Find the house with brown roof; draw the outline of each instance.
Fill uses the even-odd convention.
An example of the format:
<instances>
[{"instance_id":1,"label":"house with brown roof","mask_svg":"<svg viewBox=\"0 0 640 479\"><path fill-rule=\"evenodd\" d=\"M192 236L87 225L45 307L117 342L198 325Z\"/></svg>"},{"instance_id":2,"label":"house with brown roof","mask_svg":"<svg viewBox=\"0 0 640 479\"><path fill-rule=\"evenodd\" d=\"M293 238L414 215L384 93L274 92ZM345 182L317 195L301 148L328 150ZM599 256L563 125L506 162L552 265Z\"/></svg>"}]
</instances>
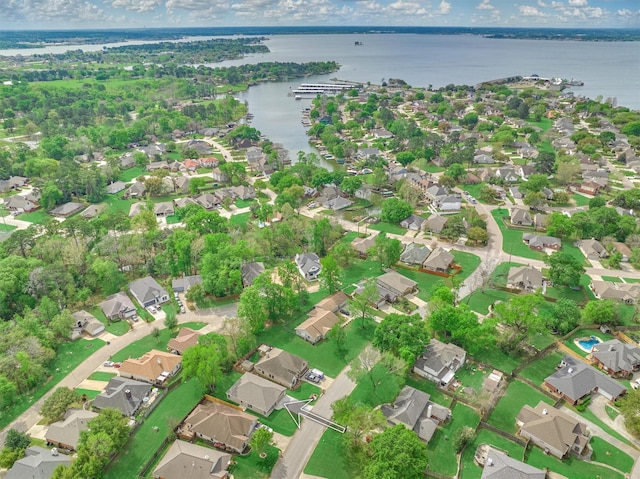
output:
<instances>
[{"instance_id":1,"label":"house with brown roof","mask_svg":"<svg viewBox=\"0 0 640 479\"><path fill-rule=\"evenodd\" d=\"M88 422L99 415L96 412L79 409L70 409L65 414L63 420L52 423L49 427L45 435L46 442L59 448L71 451L76 450L80 437L80 433L88 428Z\"/></svg>"},{"instance_id":2,"label":"house with brown roof","mask_svg":"<svg viewBox=\"0 0 640 479\"><path fill-rule=\"evenodd\" d=\"M220 451L184 441L176 440L171 446L153 471L153 475L154 479L226 479L229 477L228 470L232 455Z\"/></svg>"},{"instance_id":3,"label":"house with brown roof","mask_svg":"<svg viewBox=\"0 0 640 479\"><path fill-rule=\"evenodd\" d=\"M448 271L451 265L454 261L454 255L440 247L436 247L431 253L424 262L422 266L424 269L436 272L445 273Z\"/></svg>"},{"instance_id":4,"label":"house with brown roof","mask_svg":"<svg viewBox=\"0 0 640 479\"><path fill-rule=\"evenodd\" d=\"M278 348L269 348L266 352L254 366L254 370L262 376L288 388L294 387L302 377L308 369L308 365L307 361L297 356Z\"/></svg>"},{"instance_id":5,"label":"house with brown roof","mask_svg":"<svg viewBox=\"0 0 640 479\"><path fill-rule=\"evenodd\" d=\"M363 238L359 237L354 239L351 244L352 248L362 257L366 257L368 253L367 253L369 249L375 245L375 235L371 235Z\"/></svg>"},{"instance_id":6,"label":"house with brown roof","mask_svg":"<svg viewBox=\"0 0 640 479\"><path fill-rule=\"evenodd\" d=\"M4 204L6 208L10 211L15 211L20 213L25 212L30 212L40 207L37 203L33 202L22 196L18 195L14 195L4 199Z\"/></svg>"},{"instance_id":7,"label":"house with brown roof","mask_svg":"<svg viewBox=\"0 0 640 479\"><path fill-rule=\"evenodd\" d=\"M84 205L80 203L72 202L67 202L51 210L50 213L55 216L68 217L84 209Z\"/></svg>"},{"instance_id":8,"label":"house with brown roof","mask_svg":"<svg viewBox=\"0 0 640 479\"><path fill-rule=\"evenodd\" d=\"M295 332L299 336L312 344L315 344L325 338L334 325L339 323L340 319L334 312L318 308L314 308L309 314L308 318L296 327Z\"/></svg>"},{"instance_id":9,"label":"house with brown roof","mask_svg":"<svg viewBox=\"0 0 640 479\"><path fill-rule=\"evenodd\" d=\"M251 373L247 372L236 381L226 393L228 399L238 404L244 408L249 409L263 416L268 417L274 410L277 404L285 398L287 389L284 387L266 379Z\"/></svg>"},{"instance_id":10,"label":"house with brown roof","mask_svg":"<svg viewBox=\"0 0 640 479\"><path fill-rule=\"evenodd\" d=\"M221 402L206 401L200 404L188 415L183 424L181 435L187 437L197 437L205 440L221 448L238 453L242 453L248 445L252 434L257 424L257 418Z\"/></svg>"},{"instance_id":11,"label":"house with brown roof","mask_svg":"<svg viewBox=\"0 0 640 479\"><path fill-rule=\"evenodd\" d=\"M181 356L157 350L153 350L136 359L128 359L124 361L118 371L119 376L133 379L158 385L164 384L168 378L175 376L181 368L182 358Z\"/></svg>"},{"instance_id":12,"label":"house with brown roof","mask_svg":"<svg viewBox=\"0 0 640 479\"><path fill-rule=\"evenodd\" d=\"M182 355L186 349L190 347L198 344L198 339L202 334L199 332L187 327L182 327L179 331L177 336L169 340L167 348L171 351L175 351L179 354Z\"/></svg>"},{"instance_id":13,"label":"house with brown roof","mask_svg":"<svg viewBox=\"0 0 640 479\"><path fill-rule=\"evenodd\" d=\"M337 312L345 307L347 303L348 297L345 293L341 291L337 291L337 292L324 299L316 304L315 309L321 309L333 312Z\"/></svg>"},{"instance_id":14,"label":"house with brown roof","mask_svg":"<svg viewBox=\"0 0 640 479\"><path fill-rule=\"evenodd\" d=\"M623 262L627 262L629 261L632 254L632 252L630 248L625 244L621 242L613 242L612 244L615 250L620 253L622 257L621 260Z\"/></svg>"},{"instance_id":15,"label":"house with brown roof","mask_svg":"<svg viewBox=\"0 0 640 479\"><path fill-rule=\"evenodd\" d=\"M540 401L535 408L525 405L518 414L516 418L516 424L520 427L519 435L541 448L547 453L559 459L563 459L572 454L579 456L584 456L590 452L588 446L590 439L590 434L585 424L579 421L544 402Z\"/></svg>"},{"instance_id":16,"label":"house with brown roof","mask_svg":"<svg viewBox=\"0 0 640 479\"><path fill-rule=\"evenodd\" d=\"M585 239L578 242L579 247L587 259L599 261L602 259L609 257L609 254L604 246L598 241L592 238L593 239Z\"/></svg>"},{"instance_id":17,"label":"house with brown roof","mask_svg":"<svg viewBox=\"0 0 640 479\"><path fill-rule=\"evenodd\" d=\"M438 215L434 215L427 218L426 223L425 230L435 234L440 234L442 231L448 220L448 218Z\"/></svg>"},{"instance_id":18,"label":"house with brown roof","mask_svg":"<svg viewBox=\"0 0 640 479\"><path fill-rule=\"evenodd\" d=\"M260 262L253 262L242 265L241 270L242 281L243 287L247 287L252 285L254 280L261 274L265 271L264 263Z\"/></svg>"}]
</instances>

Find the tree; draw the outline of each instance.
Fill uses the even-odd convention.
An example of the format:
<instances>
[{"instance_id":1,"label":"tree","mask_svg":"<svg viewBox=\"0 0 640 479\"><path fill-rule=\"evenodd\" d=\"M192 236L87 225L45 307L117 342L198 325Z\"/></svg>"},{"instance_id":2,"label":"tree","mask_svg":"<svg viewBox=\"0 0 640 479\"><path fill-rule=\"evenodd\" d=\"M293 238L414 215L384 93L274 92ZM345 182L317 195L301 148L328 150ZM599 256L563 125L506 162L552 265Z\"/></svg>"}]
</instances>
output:
<instances>
[{"instance_id":1,"label":"tree","mask_svg":"<svg viewBox=\"0 0 640 479\"><path fill-rule=\"evenodd\" d=\"M342 271L338 264L337 260L331 255L321 259L320 261L322 269L318 277L320 281L321 287L328 289L331 295L340 289L342 285L341 276Z\"/></svg>"},{"instance_id":2,"label":"tree","mask_svg":"<svg viewBox=\"0 0 640 479\"><path fill-rule=\"evenodd\" d=\"M373 310L373 304L376 303L379 297L379 293L377 283L375 278L370 278L366 280L360 293L353 295L352 299L348 300L349 304L349 308L352 314L357 315L361 318L361 325L364 329L365 318L371 317Z\"/></svg>"},{"instance_id":3,"label":"tree","mask_svg":"<svg viewBox=\"0 0 640 479\"><path fill-rule=\"evenodd\" d=\"M379 261L383 269L391 266L398 262L403 249L402 244L399 240L395 239L389 238L384 234L378 234L374 241L374 246L372 246L368 252L376 259Z\"/></svg>"},{"instance_id":4,"label":"tree","mask_svg":"<svg viewBox=\"0 0 640 479\"><path fill-rule=\"evenodd\" d=\"M563 162L558 165L557 171L555 175L556 180L563 185L567 185L574 182L580 175L581 171L579 163L571 161L572 162Z\"/></svg>"},{"instance_id":5,"label":"tree","mask_svg":"<svg viewBox=\"0 0 640 479\"><path fill-rule=\"evenodd\" d=\"M265 452L268 446L272 446L274 444L273 437L273 432L268 430L265 428L259 428L254 431L250 441L250 447L263 459L267 458Z\"/></svg>"},{"instance_id":6,"label":"tree","mask_svg":"<svg viewBox=\"0 0 640 479\"><path fill-rule=\"evenodd\" d=\"M417 314L410 316L394 313L390 313L375 328L372 344L382 352L390 352L396 356L400 357L408 363L412 364L417 356L424 351L424 347L428 343L430 336L421 317Z\"/></svg>"},{"instance_id":7,"label":"tree","mask_svg":"<svg viewBox=\"0 0 640 479\"><path fill-rule=\"evenodd\" d=\"M9 449L20 450L24 451L31 443L31 437L27 434L19 431L15 429L9 429L6 434L4 443L4 447Z\"/></svg>"},{"instance_id":8,"label":"tree","mask_svg":"<svg viewBox=\"0 0 640 479\"><path fill-rule=\"evenodd\" d=\"M165 315L164 324L167 329L172 332L176 329L178 325L178 321L175 310L172 308L168 308Z\"/></svg>"},{"instance_id":9,"label":"tree","mask_svg":"<svg viewBox=\"0 0 640 479\"><path fill-rule=\"evenodd\" d=\"M554 306L552 314L548 321L549 326L554 330L563 335L566 334L577 326L581 317L581 311L575 301L565 298L560 298Z\"/></svg>"},{"instance_id":10,"label":"tree","mask_svg":"<svg viewBox=\"0 0 640 479\"><path fill-rule=\"evenodd\" d=\"M491 325L487 322L481 324L473 311L472 312L466 304L455 306L451 303L445 303L449 298L445 298L434 303L435 308L428 318L428 324L432 331L436 332L445 342L452 342L462 347L471 353L475 353L479 348L491 343L493 338ZM443 294L446 287L442 287Z\"/></svg>"},{"instance_id":11,"label":"tree","mask_svg":"<svg viewBox=\"0 0 640 479\"><path fill-rule=\"evenodd\" d=\"M615 402L624 418L625 427L635 438L640 438L640 389L629 389L626 394Z\"/></svg>"},{"instance_id":12,"label":"tree","mask_svg":"<svg viewBox=\"0 0 640 479\"><path fill-rule=\"evenodd\" d=\"M3 408L7 406L12 404L17 399L18 395L18 389L15 383L3 375L0 375L0 408Z\"/></svg>"},{"instance_id":13,"label":"tree","mask_svg":"<svg viewBox=\"0 0 640 479\"><path fill-rule=\"evenodd\" d=\"M540 210L546 206L547 202L547 197L541 192L528 192L523 199L523 203L527 206L534 210Z\"/></svg>"},{"instance_id":14,"label":"tree","mask_svg":"<svg viewBox=\"0 0 640 479\"><path fill-rule=\"evenodd\" d=\"M341 184L340 183L340 187L348 196L353 196L358 189L362 186L362 178L358 176L349 176L344 178Z\"/></svg>"},{"instance_id":15,"label":"tree","mask_svg":"<svg viewBox=\"0 0 640 479\"><path fill-rule=\"evenodd\" d=\"M256 336L251 332L250 325L247 321L238 317L227 318L224 319L223 328L223 332L230 341L230 349L233 356L235 358L241 357L249 352L256 344Z\"/></svg>"},{"instance_id":16,"label":"tree","mask_svg":"<svg viewBox=\"0 0 640 479\"><path fill-rule=\"evenodd\" d=\"M578 285L581 276L585 271L581 261L575 257L560 251L558 251L545 258L545 263L550 266L549 277L554 284L573 285Z\"/></svg>"},{"instance_id":17,"label":"tree","mask_svg":"<svg viewBox=\"0 0 640 479\"><path fill-rule=\"evenodd\" d=\"M347 428L344 435L348 453L351 457L350 462L362 462L357 459L365 459L367 443L364 439L364 436L369 434L373 431L386 425L386 419L379 409L374 409L362 403L356 403L351 397L347 396L334 402L331 406L333 412L332 419L339 424Z\"/></svg>"},{"instance_id":18,"label":"tree","mask_svg":"<svg viewBox=\"0 0 640 479\"><path fill-rule=\"evenodd\" d=\"M347 374L350 378L358 383L368 378L374 396L379 399L378 394L378 387L385 376L394 376L399 379L403 377L406 370L407 364L404 360L396 357L389 353L382 353L369 343L351 363L351 368Z\"/></svg>"},{"instance_id":19,"label":"tree","mask_svg":"<svg viewBox=\"0 0 640 479\"><path fill-rule=\"evenodd\" d=\"M559 237L563 239L569 238L575 234L576 229L571 218L557 211L549 215L546 220L547 224L546 225L547 233L552 236Z\"/></svg>"},{"instance_id":20,"label":"tree","mask_svg":"<svg viewBox=\"0 0 640 479\"><path fill-rule=\"evenodd\" d=\"M414 153L410 151L402 151L404 152L400 152L396 155L396 159L401 165L406 166L413 162L416 158Z\"/></svg>"},{"instance_id":21,"label":"tree","mask_svg":"<svg viewBox=\"0 0 640 479\"><path fill-rule=\"evenodd\" d=\"M51 423L60 420L72 405L80 402L80 395L76 392L66 387L58 387L51 396L48 397L44 402L40 410L40 414L43 416L47 423Z\"/></svg>"},{"instance_id":22,"label":"tree","mask_svg":"<svg viewBox=\"0 0 640 479\"><path fill-rule=\"evenodd\" d=\"M340 323L336 323L330 330L327 336L331 340L335 342L336 347L336 351L339 356L344 357L348 351L346 344L347 335L345 330Z\"/></svg>"},{"instance_id":23,"label":"tree","mask_svg":"<svg viewBox=\"0 0 640 479\"><path fill-rule=\"evenodd\" d=\"M486 229L476 226L474 226L469 228L467 232L467 236L469 240L474 242L476 244L486 244L489 239L489 235Z\"/></svg>"},{"instance_id":24,"label":"tree","mask_svg":"<svg viewBox=\"0 0 640 479\"><path fill-rule=\"evenodd\" d=\"M492 322L501 326L502 330L499 340L499 345L505 352L516 353L520 351L529 334L543 332L545 325L544 319L538 313L538 309L544 300L539 293L526 295L517 296L506 302L499 303L494 309L494 315Z\"/></svg>"},{"instance_id":25,"label":"tree","mask_svg":"<svg viewBox=\"0 0 640 479\"><path fill-rule=\"evenodd\" d=\"M588 302L583 309L582 314L582 322L585 324L616 324L618 320L618 317L615 304L612 300L609 299L605 300L597 300Z\"/></svg>"},{"instance_id":26,"label":"tree","mask_svg":"<svg viewBox=\"0 0 640 479\"><path fill-rule=\"evenodd\" d=\"M466 177L466 171L463 165L458 163L454 163L446 170L445 174L455 180L455 182L459 182L462 178Z\"/></svg>"},{"instance_id":27,"label":"tree","mask_svg":"<svg viewBox=\"0 0 640 479\"><path fill-rule=\"evenodd\" d=\"M555 152L540 151L537 160L536 158L535 168L537 172L545 174L552 174L555 170Z\"/></svg>"},{"instance_id":28,"label":"tree","mask_svg":"<svg viewBox=\"0 0 640 479\"><path fill-rule=\"evenodd\" d=\"M422 479L427 466L427 451L425 443L421 441L417 434L412 430L407 429L404 425L398 424L375 436L370 444L370 459L364 469L363 474L364 479L394 479L398 478L409 479Z\"/></svg>"},{"instance_id":29,"label":"tree","mask_svg":"<svg viewBox=\"0 0 640 479\"><path fill-rule=\"evenodd\" d=\"M381 218L384 221L396 224L408 217L412 214L413 210L410 204L397 198L393 197L388 199L387 199L382 203Z\"/></svg>"},{"instance_id":30,"label":"tree","mask_svg":"<svg viewBox=\"0 0 640 479\"><path fill-rule=\"evenodd\" d=\"M198 338L198 344L186 349L183 354L182 369L186 378L196 378L205 389L212 391L216 383L221 380L229 365L229 358L227 342L224 336L214 333L209 333Z\"/></svg>"}]
</instances>

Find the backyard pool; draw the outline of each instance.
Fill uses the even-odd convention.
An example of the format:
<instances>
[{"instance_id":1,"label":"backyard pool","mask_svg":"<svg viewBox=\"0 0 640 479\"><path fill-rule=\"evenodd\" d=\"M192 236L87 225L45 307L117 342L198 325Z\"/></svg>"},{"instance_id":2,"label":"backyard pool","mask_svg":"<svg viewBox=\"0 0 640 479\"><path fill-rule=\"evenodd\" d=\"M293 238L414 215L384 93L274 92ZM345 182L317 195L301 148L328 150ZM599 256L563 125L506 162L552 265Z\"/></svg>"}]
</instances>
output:
<instances>
[{"instance_id":1,"label":"backyard pool","mask_svg":"<svg viewBox=\"0 0 640 479\"><path fill-rule=\"evenodd\" d=\"M603 341L598 337L593 335L589 338L579 338L575 340L575 344L577 344L580 348L586 352L591 353L592 348L597 344L601 343Z\"/></svg>"}]
</instances>

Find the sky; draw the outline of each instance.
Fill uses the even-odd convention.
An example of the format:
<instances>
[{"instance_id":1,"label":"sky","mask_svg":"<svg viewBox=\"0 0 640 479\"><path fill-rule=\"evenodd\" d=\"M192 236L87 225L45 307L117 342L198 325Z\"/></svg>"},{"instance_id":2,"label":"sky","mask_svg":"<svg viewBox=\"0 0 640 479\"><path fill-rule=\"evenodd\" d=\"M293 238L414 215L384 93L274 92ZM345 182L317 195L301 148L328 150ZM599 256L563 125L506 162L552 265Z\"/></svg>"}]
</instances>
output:
<instances>
[{"instance_id":1,"label":"sky","mask_svg":"<svg viewBox=\"0 0 640 479\"><path fill-rule=\"evenodd\" d=\"M618 28L627 27L640 28L640 0L372 0L0 0L0 30L96 28L183 27L351 25L394 26L464 26Z\"/></svg>"}]
</instances>

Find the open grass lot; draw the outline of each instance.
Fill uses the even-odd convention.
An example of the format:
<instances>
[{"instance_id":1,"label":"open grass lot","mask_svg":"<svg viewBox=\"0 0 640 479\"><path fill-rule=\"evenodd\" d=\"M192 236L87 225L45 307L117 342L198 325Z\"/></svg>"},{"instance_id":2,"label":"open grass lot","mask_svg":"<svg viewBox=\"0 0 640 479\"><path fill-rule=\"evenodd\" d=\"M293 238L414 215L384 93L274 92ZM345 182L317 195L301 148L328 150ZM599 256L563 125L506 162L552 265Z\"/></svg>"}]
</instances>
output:
<instances>
[{"instance_id":1,"label":"open grass lot","mask_svg":"<svg viewBox=\"0 0 640 479\"><path fill-rule=\"evenodd\" d=\"M123 191L115 195L108 195L107 199L103 202L106 206L105 213L111 213L122 212L128 215L130 210L131 204L135 202L136 200L123 199L122 197Z\"/></svg>"},{"instance_id":2,"label":"open grass lot","mask_svg":"<svg viewBox=\"0 0 640 479\"><path fill-rule=\"evenodd\" d=\"M473 358L481 362L494 368L509 374L524 360L524 358L511 356L505 353L499 348L494 345L487 345L474 354Z\"/></svg>"},{"instance_id":3,"label":"open grass lot","mask_svg":"<svg viewBox=\"0 0 640 479\"><path fill-rule=\"evenodd\" d=\"M464 298L461 302L468 305L475 312L485 315L489 313L489 307L498 301L505 302L515 296L514 294L501 290L486 288L483 293L481 290L477 290L470 295Z\"/></svg>"},{"instance_id":4,"label":"open grass lot","mask_svg":"<svg viewBox=\"0 0 640 479\"><path fill-rule=\"evenodd\" d=\"M570 299L579 304L584 304L585 302L594 298L593 294L589 288L590 279L588 275L584 274L581 275L579 284L583 288L575 290L567 286L558 285L553 287L548 287L546 290L546 296L557 299L565 298Z\"/></svg>"},{"instance_id":5,"label":"open grass lot","mask_svg":"<svg viewBox=\"0 0 640 479\"><path fill-rule=\"evenodd\" d=\"M181 222L181 220L175 215L171 216L166 217L166 223L169 224L177 224Z\"/></svg>"},{"instance_id":6,"label":"open grass lot","mask_svg":"<svg viewBox=\"0 0 640 479\"><path fill-rule=\"evenodd\" d=\"M82 395L86 396L89 400L93 400L96 396L100 394L102 391L91 390L89 389L77 388L76 387L75 392L82 396Z\"/></svg>"},{"instance_id":7,"label":"open grass lot","mask_svg":"<svg viewBox=\"0 0 640 479\"><path fill-rule=\"evenodd\" d=\"M510 457L521 461L523 458L524 448L518 444L511 441L493 432L486 429L481 429L474 440L465 449L462 456L462 469L460 479L480 479L483 469L474 463L474 455L478 446L483 443L490 444L496 448L507 452Z\"/></svg>"},{"instance_id":8,"label":"open grass lot","mask_svg":"<svg viewBox=\"0 0 640 479\"><path fill-rule=\"evenodd\" d=\"M463 280L472 274L479 265L481 261L479 257L471 253L453 250L451 250L452 255L453 254L455 263L462 267L461 271L456 277Z\"/></svg>"},{"instance_id":9,"label":"open grass lot","mask_svg":"<svg viewBox=\"0 0 640 479\"><path fill-rule=\"evenodd\" d=\"M519 257L534 259L543 260L546 255L545 253L530 249L522 240L523 232L529 232L533 233L533 229L527 230L517 230L507 228L503 220L504 217L509 218L509 211L503 208L499 208L492 211L492 213L500 229L503 236L503 251Z\"/></svg>"},{"instance_id":10,"label":"open grass lot","mask_svg":"<svg viewBox=\"0 0 640 479\"><path fill-rule=\"evenodd\" d=\"M94 371L87 379L99 381L108 381L112 378L118 375L114 372Z\"/></svg>"},{"instance_id":11,"label":"open grass lot","mask_svg":"<svg viewBox=\"0 0 640 479\"><path fill-rule=\"evenodd\" d=\"M634 459L627 454L609 443L598 436L594 436L591 440L590 445L593 451L592 461L608 464L625 473L630 473L634 463Z\"/></svg>"},{"instance_id":12,"label":"open grass lot","mask_svg":"<svg viewBox=\"0 0 640 479\"><path fill-rule=\"evenodd\" d=\"M112 322L108 321L100 307L97 306L90 309L89 312L95 316L101 323L105 325L105 329L110 333L116 336L120 336L126 333L130 330L130 324L127 320L123 320Z\"/></svg>"},{"instance_id":13,"label":"open grass lot","mask_svg":"<svg viewBox=\"0 0 640 479\"><path fill-rule=\"evenodd\" d=\"M0 416L0 428L4 428L50 390L52 389L64 378L87 358L100 348L105 345L105 342L99 339L88 340L84 339L77 339L79 340L67 342L61 345L54 360L50 364L49 370L53 372L46 382L37 388L30 394L26 394L20 395L18 400L12 405L2 410Z\"/></svg>"},{"instance_id":14,"label":"open grass lot","mask_svg":"<svg viewBox=\"0 0 640 479\"><path fill-rule=\"evenodd\" d=\"M545 356L533 362L523 369L519 374L521 376L532 381L535 384L541 385L546 377L552 374L562 359L563 354L557 351L553 351Z\"/></svg>"},{"instance_id":15,"label":"open grass lot","mask_svg":"<svg viewBox=\"0 0 640 479\"><path fill-rule=\"evenodd\" d=\"M452 411L452 418L445 426L437 429L434 435L427 445L428 469L450 476L454 476L457 470L457 461L456 454L453 444L454 439L459 432L463 427L468 426L474 429L476 428L480 420L478 413L470 407L458 402L455 405Z\"/></svg>"},{"instance_id":16,"label":"open grass lot","mask_svg":"<svg viewBox=\"0 0 640 479\"><path fill-rule=\"evenodd\" d=\"M438 276L410 269L402 268L397 268L396 271L406 277L418 283L418 291L416 296L424 301L428 301L430 298L433 291L439 286L443 284L447 284L448 279L443 277Z\"/></svg>"},{"instance_id":17,"label":"open grass lot","mask_svg":"<svg viewBox=\"0 0 640 479\"><path fill-rule=\"evenodd\" d=\"M525 383L515 380L510 383L504 396L500 399L489 418L488 423L506 432L515 433L517 429L515 422L515 418L524 405L528 405L535 407L541 400L549 404L553 404L553 400Z\"/></svg>"},{"instance_id":18,"label":"open grass lot","mask_svg":"<svg viewBox=\"0 0 640 479\"><path fill-rule=\"evenodd\" d=\"M538 447L534 446L529 453L526 462L531 465L542 469L547 468L568 478L575 479L590 479L599 477L603 479L623 479L625 475L617 473L608 468L584 461L571 457L561 461L550 455L545 455L543 451Z\"/></svg>"},{"instance_id":19,"label":"open grass lot","mask_svg":"<svg viewBox=\"0 0 640 479\"><path fill-rule=\"evenodd\" d=\"M42 225L46 223L46 222L53 217L47 213L44 209L40 209L32 212L23 213L18 216L19 219L33 223Z\"/></svg>"},{"instance_id":20,"label":"open grass lot","mask_svg":"<svg viewBox=\"0 0 640 479\"><path fill-rule=\"evenodd\" d=\"M304 470L305 474L332 479L350 479L356 475L349 469L349 463L345 455L345 449L343 445L343 435L331 429L326 429L308 462Z\"/></svg>"},{"instance_id":21,"label":"open grass lot","mask_svg":"<svg viewBox=\"0 0 640 479\"><path fill-rule=\"evenodd\" d=\"M127 443L122 453L118 456L107 470L105 476L107 478L119 479L127 477L134 477L160 446L169 433L169 418L181 420L196 406L203 396L202 386L194 379L181 383L177 388L166 395L141 426L136 430Z\"/></svg>"},{"instance_id":22,"label":"open grass lot","mask_svg":"<svg viewBox=\"0 0 640 479\"><path fill-rule=\"evenodd\" d=\"M137 166L122 171L119 177L119 180L125 182L131 182L133 179L138 177L147 173L146 169L141 166Z\"/></svg>"},{"instance_id":23,"label":"open grass lot","mask_svg":"<svg viewBox=\"0 0 640 479\"><path fill-rule=\"evenodd\" d=\"M404 235L407 230L395 224L390 223L382 221L376 224L372 224L368 225L368 228L374 230L393 234Z\"/></svg>"},{"instance_id":24,"label":"open grass lot","mask_svg":"<svg viewBox=\"0 0 640 479\"><path fill-rule=\"evenodd\" d=\"M581 207L588 206L589 204L590 198L587 197L577 193L573 193L572 197L575 202L576 206Z\"/></svg>"},{"instance_id":25,"label":"open grass lot","mask_svg":"<svg viewBox=\"0 0 640 479\"><path fill-rule=\"evenodd\" d=\"M353 391L350 396L354 401L365 404L372 407L385 403L393 402L404 385L405 378L387 373L386 367L379 363L374 366L371 374L374 379L373 383L369 376L362 377ZM376 385L374 389L374 382Z\"/></svg>"},{"instance_id":26,"label":"open grass lot","mask_svg":"<svg viewBox=\"0 0 640 479\"><path fill-rule=\"evenodd\" d=\"M436 384L421 377L410 373L406 379L406 385L427 393L430 395L431 401L444 406L449 407L451 403L452 399L437 388Z\"/></svg>"},{"instance_id":27,"label":"open grass lot","mask_svg":"<svg viewBox=\"0 0 640 479\"><path fill-rule=\"evenodd\" d=\"M347 335L345 348L347 353L343 355L338 354L334 341L325 340L314 346L295 334L295 327L306 318L306 314L299 321L286 324L276 324L259 335L258 342L278 347L307 360L310 367L320 369L328 376L335 377L360 351L372 338L375 325L374 321L366 321L363 328L361 319L354 320L345 329Z\"/></svg>"},{"instance_id":28,"label":"open grass lot","mask_svg":"<svg viewBox=\"0 0 640 479\"><path fill-rule=\"evenodd\" d=\"M261 459L258 454L253 452L246 456L234 456L234 459L237 461L237 465L232 470L234 479L267 479L270 475L272 469L278 459L279 451L276 447L270 446L266 450L267 458Z\"/></svg>"},{"instance_id":29,"label":"open grass lot","mask_svg":"<svg viewBox=\"0 0 640 479\"><path fill-rule=\"evenodd\" d=\"M342 282L344 286L356 284L365 279L376 277L384 273L380 266L379 262L372 260L356 260L353 264L348 267L343 269ZM328 290L325 290L327 297L329 292Z\"/></svg>"},{"instance_id":30,"label":"open grass lot","mask_svg":"<svg viewBox=\"0 0 640 479\"><path fill-rule=\"evenodd\" d=\"M232 225L239 226L246 225L249 221L251 218L251 213L249 212L245 212L247 213L243 213L231 216L230 220L230 224Z\"/></svg>"}]
</instances>

